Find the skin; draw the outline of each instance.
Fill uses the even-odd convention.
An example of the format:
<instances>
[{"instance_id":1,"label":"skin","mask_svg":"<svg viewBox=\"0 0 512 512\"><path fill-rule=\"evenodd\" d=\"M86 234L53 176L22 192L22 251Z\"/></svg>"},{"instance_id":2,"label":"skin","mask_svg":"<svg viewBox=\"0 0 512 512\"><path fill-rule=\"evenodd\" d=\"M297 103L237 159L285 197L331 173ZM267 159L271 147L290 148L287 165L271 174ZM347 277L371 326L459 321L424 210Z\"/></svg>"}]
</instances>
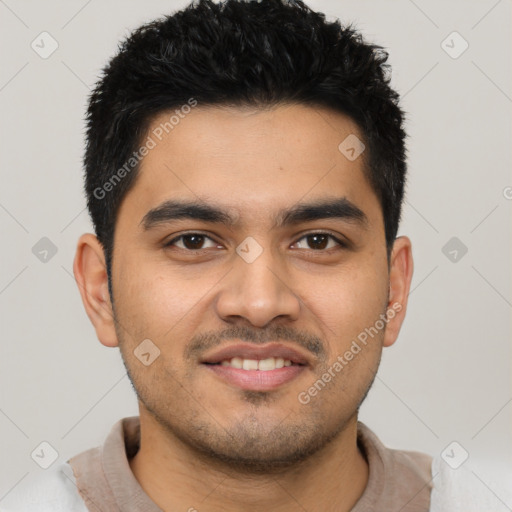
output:
<instances>
[{"instance_id":1,"label":"skin","mask_svg":"<svg viewBox=\"0 0 512 512\"><path fill-rule=\"evenodd\" d=\"M388 267L382 212L378 200L363 173L363 156L351 162L337 148L350 133L362 137L356 124L344 115L328 109L286 104L270 109L206 108L198 105L143 159L137 182L123 200L116 221L112 274L114 308L109 297L103 248L94 235L85 233L78 241L74 270L85 307L102 345L120 348L123 360L138 395L141 426L141 448L129 465L144 490L162 510L235 511L294 511L302 507L309 511L349 511L361 496L368 482L368 465L356 442L357 410L373 382L383 348L394 344L405 316L413 266L410 240L404 236L396 238ZM310 364L297 378L270 392L245 391L224 382L198 362L207 347L231 345L238 341L279 341L307 353ZM277 229L272 227L275 212L314 199L346 197L368 216L367 228L345 219L322 219ZM185 219L164 223L146 232L140 224L145 213L167 199L200 200L226 209L239 220L235 226ZM300 402L297 395L311 387L364 329L374 325L380 315L397 303L402 307L387 324L307 405ZM160 356L146 367L132 353L143 339L150 339L160 349ZM264 250L256 260L248 264L235 250L250 235ZM163 245L182 234L194 232L208 236L194 253L182 238L169 248ZM327 248L304 237L321 231L350 242L345 249L330 238ZM149 132L170 116L164 113L154 119Z\"/></svg>"}]
</instances>

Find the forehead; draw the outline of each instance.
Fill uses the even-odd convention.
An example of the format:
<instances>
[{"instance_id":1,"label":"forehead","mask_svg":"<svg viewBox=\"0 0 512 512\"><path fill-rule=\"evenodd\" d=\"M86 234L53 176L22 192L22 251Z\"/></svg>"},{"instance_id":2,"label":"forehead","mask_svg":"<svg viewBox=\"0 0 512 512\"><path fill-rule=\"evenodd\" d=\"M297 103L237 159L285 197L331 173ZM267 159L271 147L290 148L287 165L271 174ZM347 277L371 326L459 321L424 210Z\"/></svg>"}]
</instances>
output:
<instances>
[{"instance_id":1,"label":"forehead","mask_svg":"<svg viewBox=\"0 0 512 512\"><path fill-rule=\"evenodd\" d=\"M236 217L275 220L275 212L287 205L296 204L303 199L309 202L325 198L344 197L360 207L364 204L370 218L378 210L378 200L363 173L364 151L357 159L345 152L347 139L352 146L363 138L357 124L346 116L325 108L317 108L301 105L281 105L271 109L203 107L199 105L184 112L174 111L161 113L151 121L144 143L151 140L151 148L141 162L138 179L123 202L131 203L142 215L159 204L172 199L204 200L222 206Z\"/></svg>"}]
</instances>

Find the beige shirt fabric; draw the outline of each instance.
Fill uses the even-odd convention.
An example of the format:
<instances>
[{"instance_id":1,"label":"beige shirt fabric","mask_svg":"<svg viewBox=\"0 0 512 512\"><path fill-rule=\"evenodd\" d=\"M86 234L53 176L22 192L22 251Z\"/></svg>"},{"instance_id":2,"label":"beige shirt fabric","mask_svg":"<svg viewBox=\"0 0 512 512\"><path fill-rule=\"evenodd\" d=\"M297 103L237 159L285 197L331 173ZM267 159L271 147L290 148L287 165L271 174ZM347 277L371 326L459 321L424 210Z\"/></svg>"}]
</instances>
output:
<instances>
[{"instance_id":1,"label":"beige shirt fabric","mask_svg":"<svg viewBox=\"0 0 512 512\"><path fill-rule=\"evenodd\" d=\"M90 512L163 512L144 491L133 474L128 462L138 451L140 439L140 421L138 415L119 420L112 428L103 445L83 452L71 458L68 462L72 467L80 494ZM428 512L430 507L430 498L432 487L431 467L432 459L429 455L417 452L395 450L387 448L365 424L358 422L358 443L369 464L369 479L365 490L351 512L387 511L414 512Z\"/></svg>"}]
</instances>

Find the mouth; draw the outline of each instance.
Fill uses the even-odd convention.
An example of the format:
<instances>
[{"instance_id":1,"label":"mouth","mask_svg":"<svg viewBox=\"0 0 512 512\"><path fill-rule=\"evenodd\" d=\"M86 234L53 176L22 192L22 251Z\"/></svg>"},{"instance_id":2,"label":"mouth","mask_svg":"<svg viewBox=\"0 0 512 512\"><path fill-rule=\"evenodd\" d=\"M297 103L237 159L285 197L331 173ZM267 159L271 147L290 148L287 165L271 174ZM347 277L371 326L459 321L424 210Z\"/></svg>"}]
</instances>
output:
<instances>
[{"instance_id":1,"label":"mouth","mask_svg":"<svg viewBox=\"0 0 512 512\"><path fill-rule=\"evenodd\" d=\"M227 347L207 356L201 361L201 365L222 381L230 385L244 390L261 391L269 391L277 388L293 380L306 370L310 365L307 357L297 350L280 344L273 343L261 347L245 344L240 344Z\"/></svg>"},{"instance_id":2,"label":"mouth","mask_svg":"<svg viewBox=\"0 0 512 512\"><path fill-rule=\"evenodd\" d=\"M206 362L202 364L217 365L239 369L242 369L246 371L256 370L261 371L271 371L285 367L294 366L305 366L302 364L293 362L289 359L285 359L281 357L271 357L264 359L251 359L239 357L234 357L230 359L225 359L217 363L210 363Z\"/></svg>"}]
</instances>

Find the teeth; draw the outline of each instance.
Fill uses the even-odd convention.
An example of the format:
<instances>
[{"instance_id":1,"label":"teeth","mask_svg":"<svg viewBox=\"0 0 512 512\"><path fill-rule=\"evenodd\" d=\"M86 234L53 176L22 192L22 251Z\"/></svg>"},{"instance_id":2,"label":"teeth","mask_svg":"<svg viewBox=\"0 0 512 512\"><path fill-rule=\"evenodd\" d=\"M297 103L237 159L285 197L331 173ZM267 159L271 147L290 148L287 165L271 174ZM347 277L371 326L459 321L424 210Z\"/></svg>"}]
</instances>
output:
<instances>
[{"instance_id":1,"label":"teeth","mask_svg":"<svg viewBox=\"0 0 512 512\"><path fill-rule=\"evenodd\" d=\"M232 357L231 361L228 361L232 367L241 369L242 367L243 369L243 361L241 358L237 357L233 358Z\"/></svg>"},{"instance_id":2,"label":"teeth","mask_svg":"<svg viewBox=\"0 0 512 512\"><path fill-rule=\"evenodd\" d=\"M258 368L258 361L256 360L248 359L244 359L242 368L245 370L257 370Z\"/></svg>"},{"instance_id":3,"label":"teeth","mask_svg":"<svg viewBox=\"0 0 512 512\"><path fill-rule=\"evenodd\" d=\"M272 357L273 358L269 358L262 360L261 360L257 363L257 367L259 370L266 371L275 369L276 367L275 359Z\"/></svg>"},{"instance_id":4,"label":"teeth","mask_svg":"<svg viewBox=\"0 0 512 512\"><path fill-rule=\"evenodd\" d=\"M248 370L254 370L267 371L281 368L285 366L292 366L292 361L278 357L277 358L271 357L263 360L245 359L239 357L235 357L230 360L223 360L220 364L223 366L230 366L234 368Z\"/></svg>"}]
</instances>

